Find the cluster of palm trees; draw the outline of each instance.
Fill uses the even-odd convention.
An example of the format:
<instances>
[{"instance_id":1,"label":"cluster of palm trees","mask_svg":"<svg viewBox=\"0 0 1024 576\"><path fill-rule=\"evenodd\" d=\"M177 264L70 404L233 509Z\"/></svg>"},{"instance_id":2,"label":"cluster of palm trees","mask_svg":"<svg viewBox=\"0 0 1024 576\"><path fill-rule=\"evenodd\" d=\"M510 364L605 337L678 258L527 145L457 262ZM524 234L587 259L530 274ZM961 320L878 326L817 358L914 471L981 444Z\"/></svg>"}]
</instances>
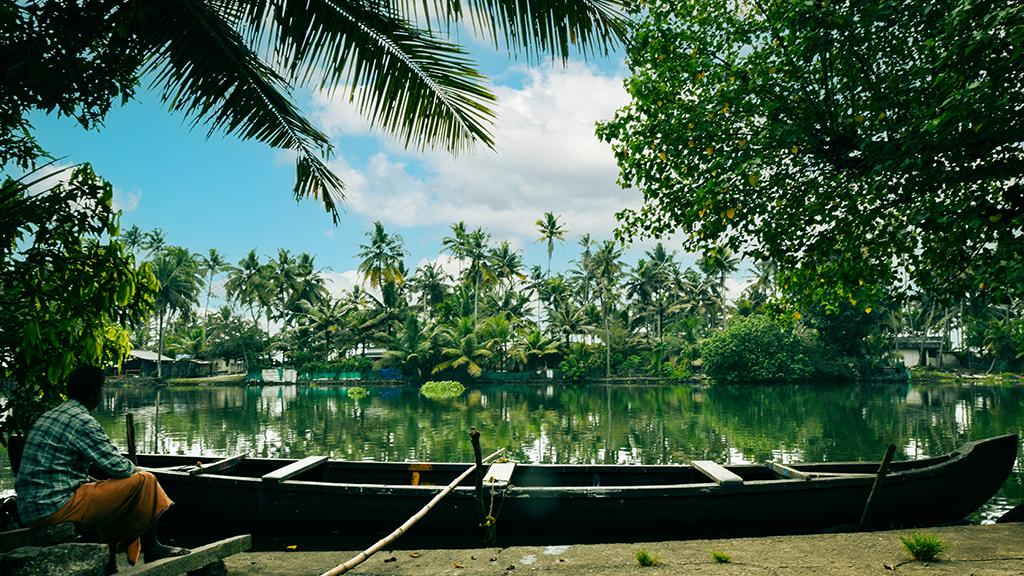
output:
<instances>
[{"instance_id":1,"label":"cluster of palm trees","mask_svg":"<svg viewBox=\"0 0 1024 576\"><path fill-rule=\"evenodd\" d=\"M675 255L659 243L631 267L622 261L622 248L612 240L596 242L587 234L579 238L580 252L567 271L551 273L551 261L556 244L564 242L568 231L558 216L548 212L537 222L538 242L547 243L547 265L526 266L522 253L505 241L495 242L489 232L458 221L441 241L441 249L456 270L446 271L440 258L409 271L403 239L376 221L356 254L363 283L337 297L329 293L327 281L311 255L279 250L275 257L261 257L253 250L233 266L214 248L206 254L193 254L183 248L165 245L165 235L158 229L146 232L132 226L121 239L139 257L149 261L161 285L152 322L136 331L136 346L155 344L158 351L195 356L231 355L251 365L279 362L298 367L345 364L375 348L386 350L378 366L398 368L413 378L445 373L453 377L478 376L484 371L505 372L545 370L571 357L595 374L612 375L631 357L631 366L671 367L690 362L686 352L696 340L722 324L726 318L725 280L737 270L738 259L726 250L698 260L696 268L681 269ZM221 280L228 305L211 312L211 295Z\"/></svg>"},{"instance_id":2,"label":"cluster of palm trees","mask_svg":"<svg viewBox=\"0 0 1024 576\"><path fill-rule=\"evenodd\" d=\"M565 242L568 231L558 216L547 212L537 221L538 241L547 245L547 265L526 265L522 253L482 229L455 222L441 241L440 257L409 271L403 238L376 221L356 254L362 283L335 296L312 255L279 250L275 256L259 256L254 249L233 266L214 248L201 255L167 244L160 229L144 232L133 226L122 235L123 243L151 266L160 285L152 321L135 331L135 344L174 354L240 360L250 367L280 363L311 371L339 371L368 368L367 350L384 351L376 366L396 368L409 377L474 377L484 373L532 372L558 367L577 376L684 375L698 354L697 344L733 318L770 310L781 294L774 265L757 261L750 267L751 277L739 298L727 299L727 281L736 274L741 261L724 247L706 252L690 267L682 267L675 253L658 242L631 265L624 262L621 246L613 240L596 241L587 233L578 237L578 251L564 272L550 271L555 245ZM826 355L855 358L869 369L887 361L899 336L940 334L948 346L953 340L1011 365L1024 344L1020 304L993 306L980 301L953 305L920 296L878 303L870 314L852 307L848 315L805 310L801 325L815 334ZM210 300L218 282L222 282L227 304L211 312Z\"/></svg>"}]
</instances>

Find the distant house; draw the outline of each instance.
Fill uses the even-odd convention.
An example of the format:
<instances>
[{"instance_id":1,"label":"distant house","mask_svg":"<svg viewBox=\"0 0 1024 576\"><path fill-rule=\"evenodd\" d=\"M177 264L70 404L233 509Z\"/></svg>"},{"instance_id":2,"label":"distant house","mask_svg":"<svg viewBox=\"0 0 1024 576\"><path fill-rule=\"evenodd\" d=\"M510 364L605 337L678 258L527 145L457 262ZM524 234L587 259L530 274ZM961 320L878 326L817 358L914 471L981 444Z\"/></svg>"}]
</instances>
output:
<instances>
[{"instance_id":1,"label":"distant house","mask_svg":"<svg viewBox=\"0 0 1024 576\"><path fill-rule=\"evenodd\" d=\"M897 341L897 352L906 367L915 367L921 365L922 349L924 354L925 366L932 367L940 367L939 354L942 349L942 355L941 368L954 368L959 366L957 358L942 346L944 340L940 337L899 337Z\"/></svg>"},{"instance_id":2,"label":"distant house","mask_svg":"<svg viewBox=\"0 0 1024 576\"><path fill-rule=\"evenodd\" d=\"M246 372L245 363L241 360L237 360L235 359L229 360L222 358L215 358L211 360L214 374L237 374Z\"/></svg>"},{"instance_id":3,"label":"distant house","mask_svg":"<svg viewBox=\"0 0 1024 576\"><path fill-rule=\"evenodd\" d=\"M213 363L209 361L192 358L188 356L182 356L175 359L171 368L168 372L171 376L182 378L187 378L208 377L213 375L214 371L214 367Z\"/></svg>"},{"instance_id":4,"label":"distant house","mask_svg":"<svg viewBox=\"0 0 1024 576\"><path fill-rule=\"evenodd\" d=\"M130 351L122 364L121 371L122 374L146 376L155 376L157 372L158 357L165 366L173 365L174 359L166 356L161 356L157 353L152 351L135 349Z\"/></svg>"},{"instance_id":5,"label":"distant house","mask_svg":"<svg viewBox=\"0 0 1024 576\"><path fill-rule=\"evenodd\" d=\"M375 361L380 360L384 356L387 351L387 348L366 348L362 355L366 358Z\"/></svg>"}]
</instances>

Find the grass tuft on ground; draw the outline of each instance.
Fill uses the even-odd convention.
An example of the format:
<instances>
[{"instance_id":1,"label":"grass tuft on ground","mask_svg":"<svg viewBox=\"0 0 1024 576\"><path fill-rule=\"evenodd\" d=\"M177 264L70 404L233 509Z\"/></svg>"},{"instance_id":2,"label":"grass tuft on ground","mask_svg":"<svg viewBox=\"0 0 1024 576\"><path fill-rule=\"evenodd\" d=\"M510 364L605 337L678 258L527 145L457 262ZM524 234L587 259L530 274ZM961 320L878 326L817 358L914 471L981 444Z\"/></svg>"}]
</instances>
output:
<instances>
[{"instance_id":1,"label":"grass tuft on ground","mask_svg":"<svg viewBox=\"0 0 1024 576\"><path fill-rule=\"evenodd\" d=\"M636 552L636 560L641 567L648 567L656 565L659 563L658 557L645 549L641 549Z\"/></svg>"},{"instance_id":2,"label":"grass tuft on ground","mask_svg":"<svg viewBox=\"0 0 1024 576\"><path fill-rule=\"evenodd\" d=\"M900 539L904 546L916 561L926 562L931 561L935 561L939 555L945 552L947 548L946 544L937 537L933 535L924 533L915 533L908 537L900 535Z\"/></svg>"}]
</instances>

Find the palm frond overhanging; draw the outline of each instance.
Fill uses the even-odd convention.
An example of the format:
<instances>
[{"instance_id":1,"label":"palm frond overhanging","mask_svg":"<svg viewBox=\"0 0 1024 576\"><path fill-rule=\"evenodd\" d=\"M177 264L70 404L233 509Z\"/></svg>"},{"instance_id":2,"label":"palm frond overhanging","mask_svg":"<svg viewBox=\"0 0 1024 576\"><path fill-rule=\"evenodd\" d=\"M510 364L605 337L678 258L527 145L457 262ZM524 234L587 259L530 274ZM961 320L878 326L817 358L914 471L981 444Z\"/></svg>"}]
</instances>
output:
<instances>
[{"instance_id":1,"label":"palm frond overhanging","mask_svg":"<svg viewBox=\"0 0 1024 576\"><path fill-rule=\"evenodd\" d=\"M531 58L546 52L564 61L575 51L584 56L609 50L626 35L619 0L451 0L430 2L364 0L178 0L174 2L125 2L114 5L112 21L121 23L146 47L146 64L140 72L148 74L171 110L185 114L194 126L287 149L296 153L296 198L318 198L337 221L337 204L344 196L344 183L325 165L331 151L330 139L301 114L292 91L300 86L332 93L344 88L350 103L376 128L394 136L405 145L418 148L439 147L458 154L479 142L491 147L495 97L464 50L446 38L454 27L464 23L491 36L495 44Z\"/></svg>"}]
</instances>

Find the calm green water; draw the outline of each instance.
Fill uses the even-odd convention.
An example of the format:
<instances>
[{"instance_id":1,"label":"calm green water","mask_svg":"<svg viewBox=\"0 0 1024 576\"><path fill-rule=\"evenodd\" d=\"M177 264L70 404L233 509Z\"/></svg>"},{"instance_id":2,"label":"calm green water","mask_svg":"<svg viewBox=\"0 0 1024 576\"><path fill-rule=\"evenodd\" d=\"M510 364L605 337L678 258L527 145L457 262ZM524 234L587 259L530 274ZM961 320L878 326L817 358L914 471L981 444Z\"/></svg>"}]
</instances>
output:
<instances>
[{"instance_id":1,"label":"calm green water","mask_svg":"<svg viewBox=\"0 0 1024 576\"><path fill-rule=\"evenodd\" d=\"M915 459L950 451L968 440L1019 431L1024 427L1024 388L901 385L795 386L546 386L504 385L471 387L458 398L438 401L423 398L415 387L369 388L369 396L356 398L343 386L208 387L151 389L125 388L108 390L97 416L115 442L124 447L124 413L134 413L140 452L231 455L241 453L266 457L300 457L320 453L339 459L465 461L473 459L467 432L472 425L481 430L485 454L497 447L506 447L517 461L568 463L682 463L696 458L722 462L879 460L888 442L897 444L897 459ZM1024 499L1024 458L1018 457L1013 476L976 519L991 519ZM10 469L0 467L0 489L12 489Z\"/></svg>"}]
</instances>

